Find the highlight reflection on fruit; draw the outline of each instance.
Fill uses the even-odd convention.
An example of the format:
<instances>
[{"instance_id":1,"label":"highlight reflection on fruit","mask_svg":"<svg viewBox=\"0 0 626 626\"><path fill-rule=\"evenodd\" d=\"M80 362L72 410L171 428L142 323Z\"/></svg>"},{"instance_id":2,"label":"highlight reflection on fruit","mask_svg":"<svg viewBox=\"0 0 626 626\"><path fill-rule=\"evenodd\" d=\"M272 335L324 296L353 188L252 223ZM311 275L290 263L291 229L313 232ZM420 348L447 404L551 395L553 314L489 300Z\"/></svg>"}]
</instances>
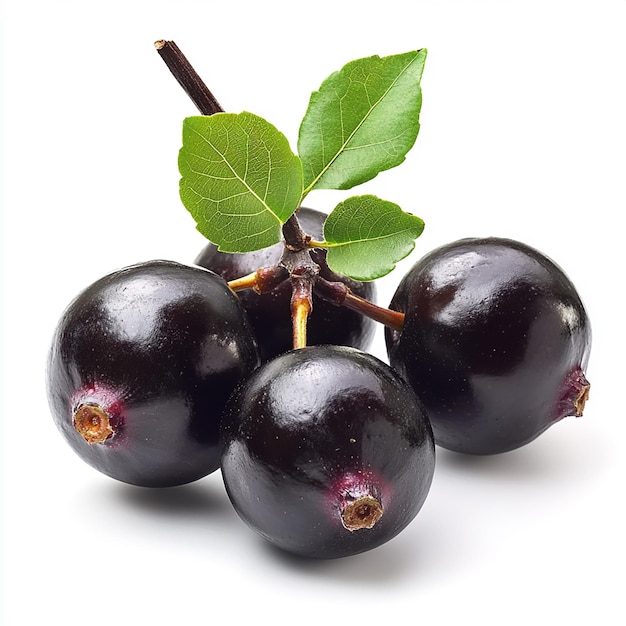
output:
<instances>
[{"instance_id":1,"label":"highlight reflection on fruit","mask_svg":"<svg viewBox=\"0 0 626 626\"><path fill-rule=\"evenodd\" d=\"M591 329L585 308L574 286L560 267L540 252L522 243L502 238L462 239L440 247L419 260L401 281L389 307L405 315L401 330L385 329L390 363L411 385L425 405L433 427L436 443L451 450L473 454L491 454L509 451L530 442L554 423L566 416L582 414L589 390L585 374L591 346Z\"/></svg>"},{"instance_id":2,"label":"highlight reflection on fruit","mask_svg":"<svg viewBox=\"0 0 626 626\"><path fill-rule=\"evenodd\" d=\"M286 353L257 369L233 394L224 417L222 439L222 473L228 494L237 512L246 523L273 544L289 552L314 558L338 558L371 549L393 538L414 519L425 500L433 478L435 458L431 428L421 405L406 383L387 365L372 356L349 347L311 346Z\"/></svg>"},{"instance_id":3,"label":"highlight reflection on fruit","mask_svg":"<svg viewBox=\"0 0 626 626\"><path fill-rule=\"evenodd\" d=\"M67 308L57 326L50 351L47 382L51 409L56 423L64 437L81 458L100 471L118 480L142 486L159 487L178 485L196 480L216 470L219 465L218 441L221 412L234 386L257 366L259 358L255 340L240 303L221 278L206 270L169 261L151 261L124 268L103 277L81 292Z\"/></svg>"}]
</instances>

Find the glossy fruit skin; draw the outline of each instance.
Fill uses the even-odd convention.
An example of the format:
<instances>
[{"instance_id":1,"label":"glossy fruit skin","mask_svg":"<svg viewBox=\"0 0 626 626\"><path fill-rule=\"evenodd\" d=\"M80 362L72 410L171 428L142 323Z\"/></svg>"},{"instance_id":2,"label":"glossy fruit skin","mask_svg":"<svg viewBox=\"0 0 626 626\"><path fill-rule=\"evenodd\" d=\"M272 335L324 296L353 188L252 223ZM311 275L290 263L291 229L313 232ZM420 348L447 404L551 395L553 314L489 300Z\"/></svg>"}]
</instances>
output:
<instances>
[{"instance_id":1,"label":"glossy fruit skin","mask_svg":"<svg viewBox=\"0 0 626 626\"><path fill-rule=\"evenodd\" d=\"M79 294L63 313L54 334L48 360L47 383L49 401L54 421L69 444L82 459L101 472L120 481L146 487L169 487L194 481L216 470L219 465L219 424L223 408L234 386L260 363L253 334L238 299L221 278L206 270L169 261L155 260L127 267L99 279ZM74 427L75 411L84 406L102 407L111 416L116 428L115 434L102 443L88 443Z\"/></svg>"},{"instance_id":2,"label":"glossy fruit skin","mask_svg":"<svg viewBox=\"0 0 626 626\"><path fill-rule=\"evenodd\" d=\"M389 308L406 313L402 332L385 329L390 364L411 384L426 408L438 445L458 452L479 455L507 452L527 444L564 416L575 414L574 402L588 384L584 375L591 347L591 328L585 308L574 286L562 269L542 253L520 242L502 238L467 238L439 247L417 262L400 283Z\"/></svg>"},{"instance_id":3,"label":"glossy fruit skin","mask_svg":"<svg viewBox=\"0 0 626 626\"><path fill-rule=\"evenodd\" d=\"M271 292L260 295L251 290L237 292L255 331L263 362L293 348L290 312L291 283L287 280ZM336 306L314 296L312 313L309 319L306 342L310 345L330 344L351 346L364 350L369 346L374 333L375 325L370 319L346 308ZM255 252L238 254L221 252L210 242L195 259L196 264L214 271L228 281L248 275L261 267L275 265L280 261L283 250L283 242ZM332 272L326 262L326 250L317 249L311 251L313 259L320 267L320 275L328 281L342 281L357 295L372 301L376 295L374 283L356 281ZM301 208L297 214L302 230L320 240L326 214L312 209Z\"/></svg>"},{"instance_id":4,"label":"glossy fruit skin","mask_svg":"<svg viewBox=\"0 0 626 626\"><path fill-rule=\"evenodd\" d=\"M349 347L311 346L288 352L263 365L235 391L224 416L222 436L222 472L227 492L239 516L254 530L274 545L288 552L310 558L328 559L348 556L375 548L395 536L413 520L424 503L433 478L435 454L431 428L421 405L406 383L386 364L372 356ZM384 514L373 527L347 531L341 520L339 506L348 491L359 484L370 487L380 498Z\"/></svg>"}]
</instances>

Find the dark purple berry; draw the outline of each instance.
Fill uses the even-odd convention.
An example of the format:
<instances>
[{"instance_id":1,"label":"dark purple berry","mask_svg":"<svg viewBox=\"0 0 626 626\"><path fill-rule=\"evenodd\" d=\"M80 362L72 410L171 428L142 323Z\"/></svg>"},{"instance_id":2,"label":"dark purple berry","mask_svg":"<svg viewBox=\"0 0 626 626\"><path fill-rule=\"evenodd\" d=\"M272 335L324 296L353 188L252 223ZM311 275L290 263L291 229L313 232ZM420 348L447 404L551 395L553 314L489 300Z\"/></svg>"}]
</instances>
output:
<instances>
[{"instance_id":1,"label":"dark purple berry","mask_svg":"<svg viewBox=\"0 0 626 626\"><path fill-rule=\"evenodd\" d=\"M271 543L291 553L314 558L335 558L351 555L375 548L393 538L413 520L425 501L433 476L435 459L432 432L421 405L412 390L389 366L372 356L349 347L312 346L288 352L263 365L236 389L224 415L222 437L222 472L227 492L238 514L248 525Z\"/></svg>"},{"instance_id":2,"label":"dark purple berry","mask_svg":"<svg viewBox=\"0 0 626 626\"><path fill-rule=\"evenodd\" d=\"M254 337L238 299L219 276L206 270L167 261L151 261L122 269L100 279L79 294L62 315L53 337L47 372L48 396L54 419L64 437L82 459L105 474L121 481L146 487L164 487L188 483L211 473L219 467L219 427L222 410L234 386L258 365L259 359Z\"/></svg>"},{"instance_id":3,"label":"dark purple berry","mask_svg":"<svg viewBox=\"0 0 626 626\"><path fill-rule=\"evenodd\" d=\"M251 290L237 292L256 334L262 360L268 360L293 347L290 301L291 297L291 285L288 279L271 292L260 295ZM319 298L315 298L311 315L308 322L307 341L310 345L330 344L350 346L365 350L369 345L374 333L374 324L370 319L344 307L339 307ZM276 265L282 258L283 242L251 253L221 253L214 244L209 243L195 260L196 264L214 271L228 281L250 274L261 267ZM326 280L343 282L357 295L372 301L375 297L375 287L373 282L360 282L332 272L326 262L326 250L316 249L311 251L312 258L320 267L320 276ZM302 208L296 213L302 229L316 239L320 239L326 214L312 209Z\"/></svg>"},{"instance_id":4,"label":"dark purple berry","mask_svg":"<svg viewBox=\"0 0 626 626\"><path fill-rule=\"evenodd\" d=\"M425 406L432 425L437 444L454 451L479 455L505 452L527 444L556 422L568 415L581 415L590 388L585 375L591 345L591 330L587 314L576 289L560 267L540 252L520 242L500 238L462 239L438 248L417 262L400 283L389 308L405 313L402 331L385 330L390 364L409 382Z\"/></svg>"}]
</instances>

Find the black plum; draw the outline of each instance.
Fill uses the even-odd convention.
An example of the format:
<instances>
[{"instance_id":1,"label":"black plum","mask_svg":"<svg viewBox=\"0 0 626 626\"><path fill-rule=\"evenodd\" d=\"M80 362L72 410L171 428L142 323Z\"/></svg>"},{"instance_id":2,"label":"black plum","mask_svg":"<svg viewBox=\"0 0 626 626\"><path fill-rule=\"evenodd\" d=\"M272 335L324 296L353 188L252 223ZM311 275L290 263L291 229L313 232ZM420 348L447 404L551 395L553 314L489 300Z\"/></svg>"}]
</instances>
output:
<instances>
[{"instance_id":1,"label":"black plum","mask_svg":"<svg viewBox=\"0 0 626 626\"><path fill-rule=\"evenodd\" d=\"M413 391L388 365L370 355L349 347L312 346L288 352L263 365L236 389L224 415L222 437L222 473L229 497L239 515L248 525L271 543L288 552L310 558L340 558L375 548L394 537L414 519L424 502L432 481L435 459L432 431L422 407Z\"/></svg>"},{"instance_id":2,"label":"black plum","mask_svg":"<svg viewBox=\"0 0 626 626\"><path fill-rule=\"evenodd\" d=\"M585 374L591 346L591 329L586 310L574 286L561 268L539 251L520 242L502 238L467 238L439 247L417 262L399 284L389 308L405 313L402 331L385 330L390 363L411 385L427 409L437 445L459 452L479 455L506 452L527 444L556 422L568 415L581 415L589 392L589 385Z\"/></svg>"},{"instance_id":3,"label":"black plum","mask_svg":"<svg viewBox=\"0 0 626 626\"><path fill-rule=\"evenodd\" d=\"M292 348L293 342L290 307L291 283L287 280L271 292L260 295L249 289L238 293L256 334L262 360L268 360ZM330 344L350 346L365 350L369 345L374 332L374 323L368 318L346 308L336 306L319 298L315 298L312 313L308 321L307 340L310 345ZM210 242L195 259L196 264L216 272L228 282L249 274L261 267L275 265L280 261L283 250L283 242L251 253L222 253ZM316 249L311 251L312 258L320 267L320 275L328 281L342 281L357 295L371 301L375 299L375 283L357 281L332 272L326 262L326 250ZM296 214L303 230L315 238L320 240L326 214L309 208L301 208Z\"/></svg>"},{"instance_id":4,"label":"black plum","mask_svg":"<svg viewBox=\"0 0 626 626\"><path fill-rule=\"evenodd\" d=\"M57 325L49 355L47 374L48 396L54 420L67 441L82 459L105 474L121 481L147 487L164 487L188 483L215 471L219 465L219 426L222 410L234 386L260 363L254 337L241 304L222 279L210 271L169 261L151 261L120 269L98 280L79 294L66 309Z\"/></svg>"}]
</instances>

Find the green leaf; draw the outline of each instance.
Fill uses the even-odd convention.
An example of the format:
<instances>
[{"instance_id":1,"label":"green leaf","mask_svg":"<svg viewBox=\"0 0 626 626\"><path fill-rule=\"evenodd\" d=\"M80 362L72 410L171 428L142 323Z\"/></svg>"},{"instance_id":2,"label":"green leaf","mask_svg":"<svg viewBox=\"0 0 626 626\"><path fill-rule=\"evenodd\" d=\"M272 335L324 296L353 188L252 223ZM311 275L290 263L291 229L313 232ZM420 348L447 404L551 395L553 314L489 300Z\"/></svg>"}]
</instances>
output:
<instances>
[{"instance_id":1,"label":"green leaf","mask_svg":"<svg viewBox=\"0 0 626 626\"><path fill-rule=\"evenodd\" d=\"M348 189L371 179L381 172L396 166L403 162L407 153L414 144L419 131L419 117L422 99L420 83L427 52L423 49L402 54L384 57L374 56L350 62L323 82L319 90L313 93L299 131L298 152L303 163L305 195L313 188L336 189Z\"/></svg>"},{"instance_id":2,"label":"green leaf","mask_svg":"<svg viewBox=\"0 0 626 626\"><path fill-rule=\"evenodd\" d=\"M418 217L402 211L398 205L371 195L350 197L342 202L329 214L324 225L324 233L325 243L328 248L327 261L330 268L334 271L359 280L367 281L382 277L394 269L396 263L407 256L414 248L416 238L423 232L424 222Z\"/></svg>"},{"instance_id":3,"label":"green leaf","mask_svg":"<svg viewBox=\"0 0 626 626\"><path fill-rule=\"evenodd\" d=\"M180 195L182 202L192 215L200 232L222 250L230 252L246 252L260 249L278 243L281 238L281 227L299 205L302 195L302 167L298 156L291 151L287 139L272 125L262 118L247 112L238 114L224 113L186 118L183 123L183 145L179 153Z\"/></svg>"}]
</instances>

